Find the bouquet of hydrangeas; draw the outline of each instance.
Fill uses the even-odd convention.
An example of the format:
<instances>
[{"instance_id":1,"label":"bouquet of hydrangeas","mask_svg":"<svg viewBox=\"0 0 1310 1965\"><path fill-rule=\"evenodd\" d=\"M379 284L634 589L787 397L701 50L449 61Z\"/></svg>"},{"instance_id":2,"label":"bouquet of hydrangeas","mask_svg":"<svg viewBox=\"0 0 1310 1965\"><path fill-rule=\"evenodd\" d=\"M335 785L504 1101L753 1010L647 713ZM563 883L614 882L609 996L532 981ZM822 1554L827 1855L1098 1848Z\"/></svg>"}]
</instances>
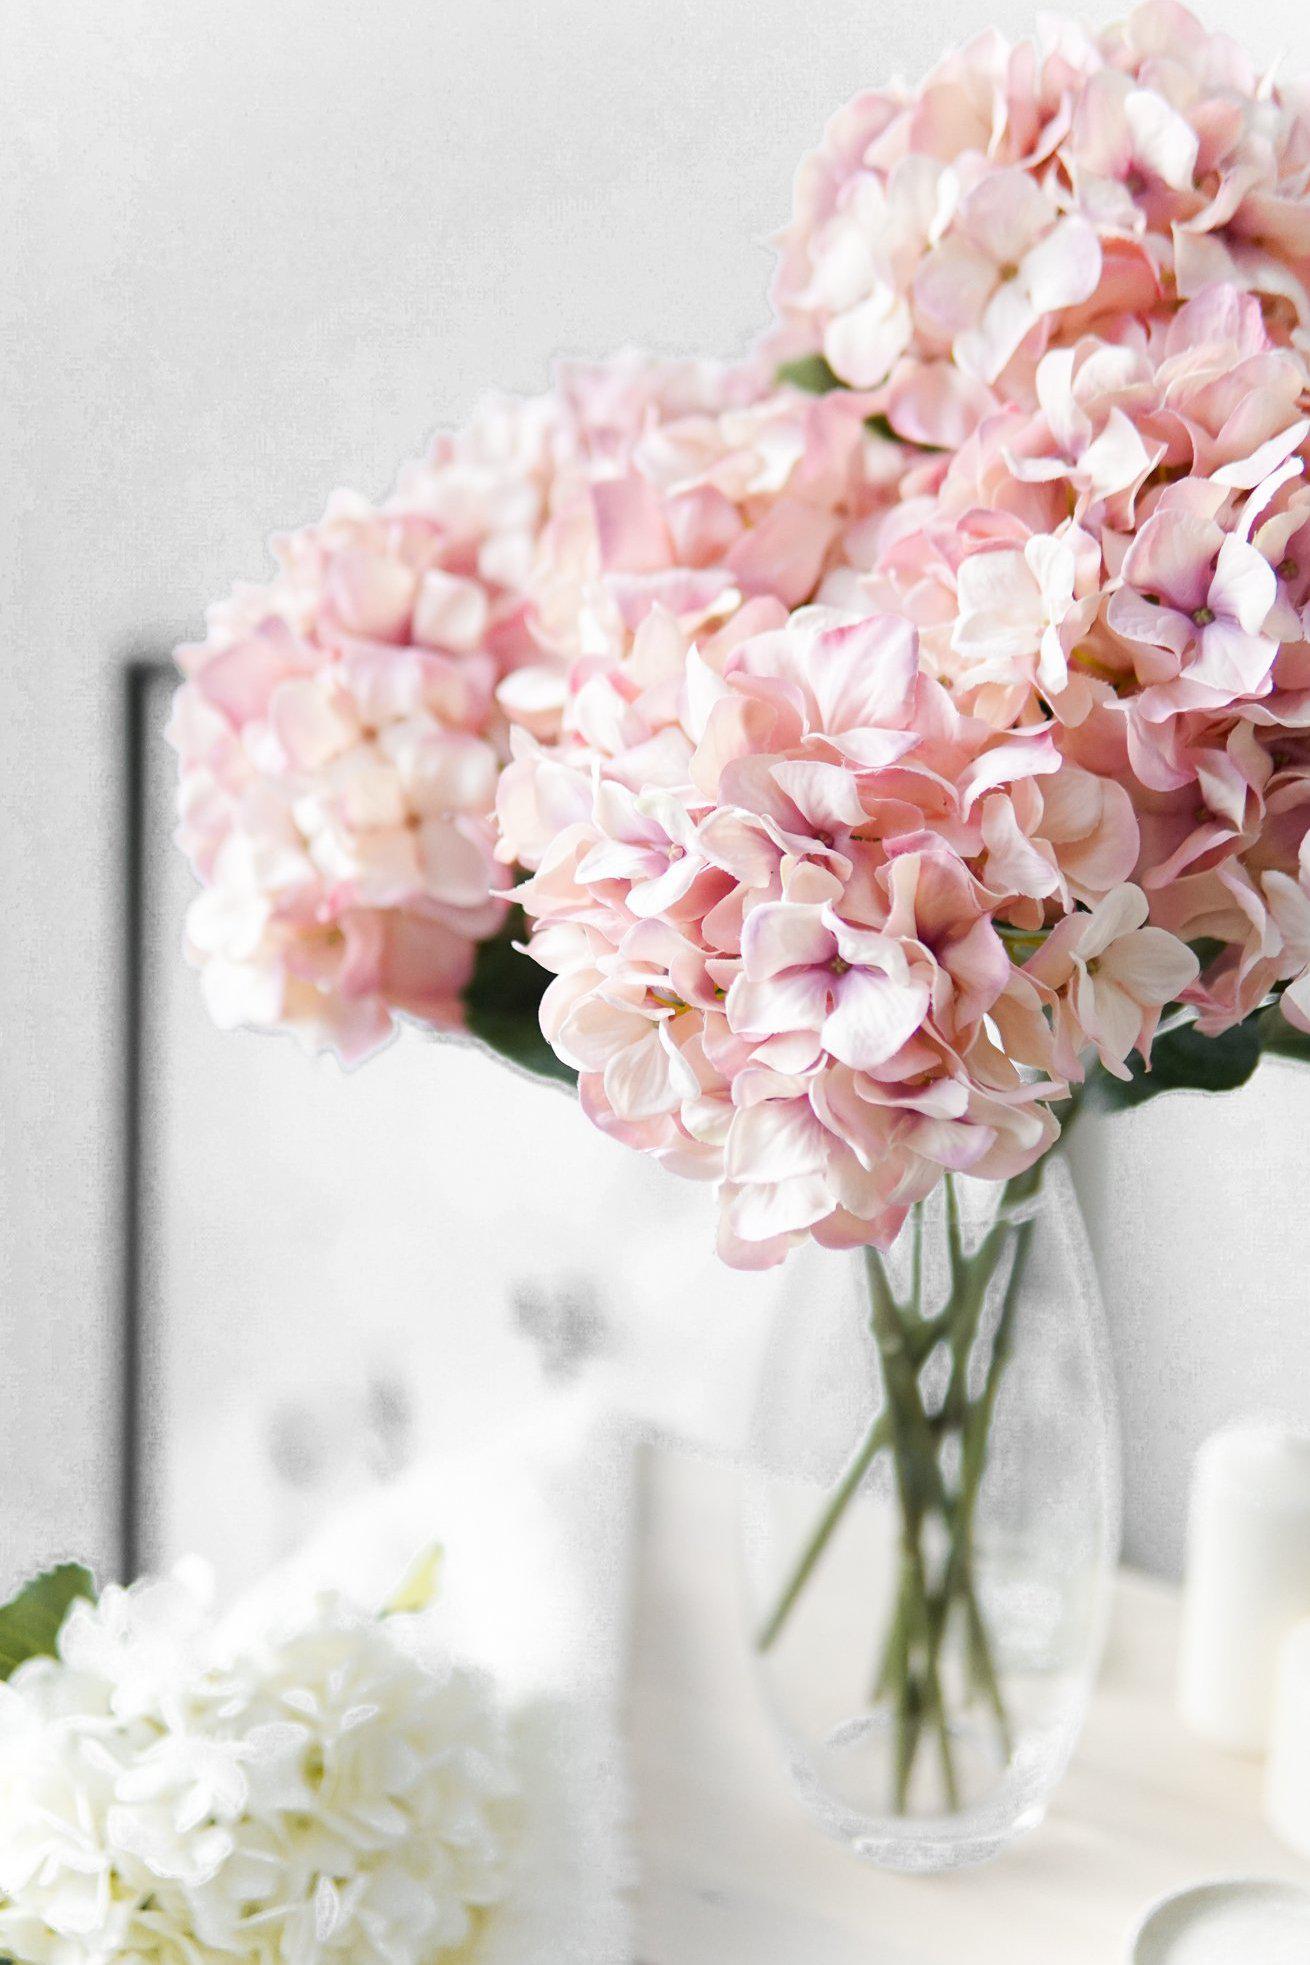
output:
<instances>
[{"instance_id":1,"label":"bouquet of hydrangeas","mask_svg":"<svg viewBox=\"0 0 1310 1965\"><path fill-rule=\"evenodd\" d=\"M988 31L917 86L868 90L839 112L800 171L774 287L775 324L746 361L566 365L542 399L493 402L411 467L380 506L341 493L318 524L277 541L278 575L215 609L204 642L184 649L173 736L182 763L182 838L204 887L189 915L188 944L220 1021L284 1027L353 1063L405 1020L472 1034L518 1062L571 1079L593 1125L719 1191L724 1259L766 1267L800 1242L883 1251L944 1179L979 1175L1021 1201L1084 1091L1126 1104L1174 1087L1239 1085L1265 1051L1310 1052L1310 87L1266 76L1172 0L1152 0L1099 37L1054 20L1017 47ZM970 1609L965 1560L919 1582L929 1627ZM902 1715L922 1707L930 1645L889 1683ZM874 1262L874 1326L894 1346L909 1310L880 1289Z\"/></svg>"}]
</instances>

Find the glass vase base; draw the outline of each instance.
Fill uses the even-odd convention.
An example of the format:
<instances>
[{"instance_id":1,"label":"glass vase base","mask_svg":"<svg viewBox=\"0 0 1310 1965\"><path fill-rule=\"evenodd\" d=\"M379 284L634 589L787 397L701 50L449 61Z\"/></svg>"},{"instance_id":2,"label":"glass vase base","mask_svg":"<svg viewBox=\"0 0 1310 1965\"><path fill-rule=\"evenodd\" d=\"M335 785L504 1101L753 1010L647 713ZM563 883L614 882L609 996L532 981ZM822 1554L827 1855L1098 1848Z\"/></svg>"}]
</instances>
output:
<instances>
[{"instance_id":1,"label":"glass vase base","mask_svg":"<svg viewBox=\"0 0 1310 1965\"><path fill-rule=\"evenodd\" d=\"M846 1841L851 1853L859 1859L886 1870L907 1874L926 1875L981 1865L993 1860L1015 1841L1040 1826L1046 1812L1039 1807L1003 1833L982 1834L966 1839L951 1838L936 1840L927 1835L912 1842L882 1839L876 1836L857 1836Z\"/></svg>"},{"instance_id":2,"label":"glass vase base","mask_svg":"<svg viewBox=\"0 0 1310 1965\"><path fill-rule=\"evenodd\" d=\"M976 1728L955 1724L950 1730L953 1779L958 1785L957 1806L948 1807L941 1792L939 1762L923 1759L904 1807L893 1811L879 1804L894 1790L894 1724L882 1714L865 1714L835 1730L821 1751L793 1757L791 1771L797 1794L816 1824L865 1862L906 1874L928 1874L985 1863L1040 1825L1045 1816L1047 1782L1037 1767L1013 1766L998 1788L998 1762L993 1735L984 1720Z\"/></svg>"}]
</instances>

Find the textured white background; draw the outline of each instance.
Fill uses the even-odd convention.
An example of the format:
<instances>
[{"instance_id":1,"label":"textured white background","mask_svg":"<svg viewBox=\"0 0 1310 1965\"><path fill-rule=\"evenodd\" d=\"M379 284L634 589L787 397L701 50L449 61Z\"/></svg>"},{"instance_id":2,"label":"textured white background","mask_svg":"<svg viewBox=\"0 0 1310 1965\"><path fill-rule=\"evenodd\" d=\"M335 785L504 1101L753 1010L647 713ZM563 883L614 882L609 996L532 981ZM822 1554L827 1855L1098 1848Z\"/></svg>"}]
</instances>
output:
<instances>
[{"instance_id":1,"label":"textured white background","mask_svg":"<svg viewBox=\"0 0 1310 1965\"><path fill-rule=\"evenodd\" d=\"M209 595L264 568L264 533L314 513L341 478L377 492L435 422L462 414L485 383L538 388L555 351L601 354L624 342L735 352L762 321L768 234L784 217L793 164L844 96L987 22L1025 27L1027 5L875 6L868 0L369 0L226 0L222 7L171 0L10 0L0 81L4 659L0 687L0 1578L58 1546L113 1550L115 1111L121 1050L116 961L117 670L127 652L193 631ZM593 1270L613 1307L644 1314L622 1355L688 1423L730 1434L766 1292L713 1270L701 1201L589 1137L561 1102L506 1086L463 1056L402 1051L345 1084L273 1045L213 1037L173 959L177 883L163 892L155 970L164 1006L152 1040L158 1416L152 1501L160 1535L207 1541L231 1563L247 1535L271 1550L340 1483L405 1451L408 1437L471 1423L536 1365L506 1334L505 1296L538 1273L567 1287ZM1275 1402L1310 1418L1305 1085L1274 1080L1219 1108L1172 1101L1086 1145L1084 1172L1125 1386L1133 1549L1158 1564L1173 1561L1187 1458L1196 1436L1223 1414ZM1226 0L1209 15L1310 66L1301 0L1248 9Z\"/></svg>"}]
</instances>

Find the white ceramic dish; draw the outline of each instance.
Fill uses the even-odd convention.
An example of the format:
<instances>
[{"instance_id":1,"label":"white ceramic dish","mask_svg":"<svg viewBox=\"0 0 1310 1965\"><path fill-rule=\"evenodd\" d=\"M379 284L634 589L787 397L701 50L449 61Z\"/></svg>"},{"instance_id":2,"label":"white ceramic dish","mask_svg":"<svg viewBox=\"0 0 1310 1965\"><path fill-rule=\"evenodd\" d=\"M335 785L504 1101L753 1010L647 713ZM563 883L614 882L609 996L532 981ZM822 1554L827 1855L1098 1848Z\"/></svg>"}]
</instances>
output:
<instances>
[{"instance_id":1,"label":"white ceramic dish","mask_svg":"<svg viewBox=\"0 0 1310 1965\"><path fill-rule=\"evenodd\" d=\"M1131 1965L1310 1965L1310 1890L1292 1882L1251 1878L1217 1880L1173 1894L1154 1906L1139 1926L1129 1954Z\"/></svg>"}]
</instances>

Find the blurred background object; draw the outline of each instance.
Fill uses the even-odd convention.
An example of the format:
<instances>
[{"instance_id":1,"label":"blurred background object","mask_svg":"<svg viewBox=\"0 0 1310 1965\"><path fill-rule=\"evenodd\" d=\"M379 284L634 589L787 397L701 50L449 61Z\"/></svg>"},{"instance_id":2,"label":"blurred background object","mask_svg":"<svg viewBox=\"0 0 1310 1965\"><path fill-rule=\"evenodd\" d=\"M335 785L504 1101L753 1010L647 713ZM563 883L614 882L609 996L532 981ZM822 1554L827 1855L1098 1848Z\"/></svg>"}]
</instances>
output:
<instances>
[{"instance_id":1,"label":"blurred background object","mask_svg":"<svg viewBox=\"0 0 1310 1965\"><path fill-rule=\"evenodd\" d=\"M859 84L924 67L944 43L992 22L1015 34L1032 24L1027 3L877 11L864 0L815 0L802 19L780 0L675 0L616 9L595 0L551 0L537 9L298 0L200 10L140 0L103 10L20 1L9 17L0 106L9 162L0 191L4 279L3 697L0 1156L0 1583L71 1546L111 1569L199 1545L232 1583L264 1566L343 1496L465 1436L545 1381L585 1373L674 1426L729 1445L739 1436L774 1283L728 1273L714 1260L708 1200L593 1134L559 1094L522 1083L466 1051L410 1038L352 1078L279 1042L233 1041L211 1029L178 945L189 877L170 846L171 763L162 745L167 651L236 578L264 576L268 531L314 516L339 481L376 493L437 423L462 417L485 387L540 388L554 352L599 355L626 343L735 354L764 321L769 235L785 220L795 162ZM1255 1408L1310 1418L1303 1087L1271 1070L1222 1104L1167 1099L1079 1142L1081 1185L1123 1369L1131 1555L1165 1571L1178 1566L1188 1460L1206 1432ZM1223 0L1207 18L1310 68L1302 10L1277 0L1254 21Z\"/></svg>"}]
</instances>

